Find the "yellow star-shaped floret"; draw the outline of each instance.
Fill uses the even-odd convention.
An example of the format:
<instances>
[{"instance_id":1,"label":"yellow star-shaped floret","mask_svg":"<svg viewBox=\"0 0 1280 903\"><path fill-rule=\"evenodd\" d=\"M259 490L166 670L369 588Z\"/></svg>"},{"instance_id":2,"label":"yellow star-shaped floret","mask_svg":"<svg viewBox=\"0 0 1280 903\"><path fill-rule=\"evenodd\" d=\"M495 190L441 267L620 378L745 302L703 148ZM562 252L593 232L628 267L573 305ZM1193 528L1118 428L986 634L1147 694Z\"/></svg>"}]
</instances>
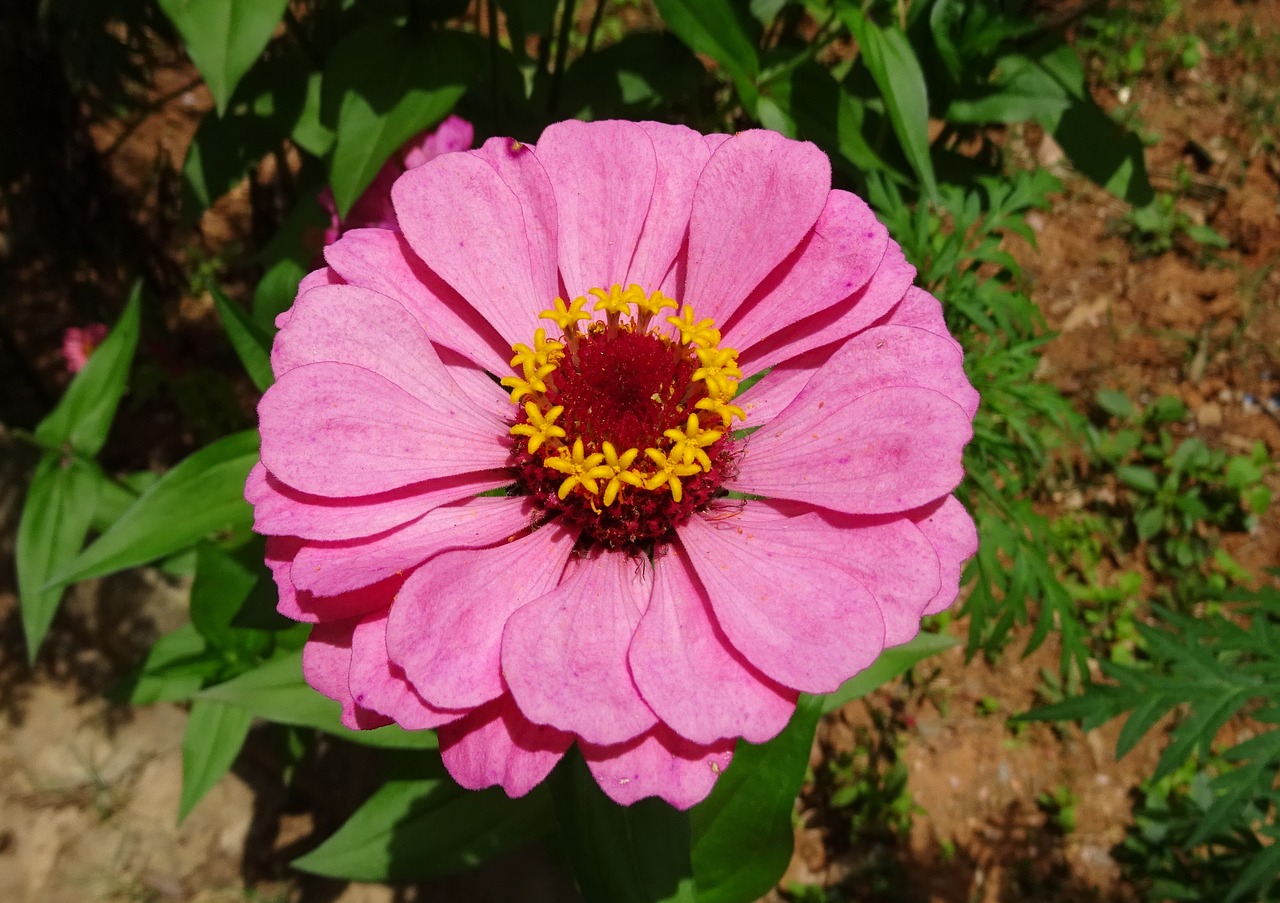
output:
<instances>
[{"instance_id":1,"label":"yellow star-shaped floret","mask_svg":"<svg viewBox=\"0 0 1280 903\"><path fill-rule=\"evenodd\" d=\"M566 475L557 492L558 497L563 500L576 486L580 486L591 495L599 494L598 480L612 476L612 469L601 464L605 457L602 453L585 454L584 446L581 438L576 438L571 451L565 447L561 447L557 456L549 457L544 460L544 466Z\"/></svg>"},{"instance_id":2,"label":"yellow star-shaped floret","mask_svg":"<svg viewBox=\"0 0 1280 903\"><path fill-rule=\"evenodd\" d=\"M629 469L639 455L639 450L633 447L618 455L613 445L607 441L602 444L605 465L609 470L608 481L604 489L603 500L606 507L612 505L624 484L639 487L644 485L643 475Z\"/></svg>"},{"instance_id":3,"label":"yellow star-shaped floret","mask_svg":"<svg viewBox=\"0 0 1280 903\"><path fill-rule=\"evenodd\" d=\"M553 422L563 413L565 407L557 405L553 407L544 415L538 405L529 400L524 407L527 417L527 422L515 425L510 428L511 435L528 436L528 452L532 454L547 441L554 438L565 438L566 432Z\"/></svg>"}]
</instances>

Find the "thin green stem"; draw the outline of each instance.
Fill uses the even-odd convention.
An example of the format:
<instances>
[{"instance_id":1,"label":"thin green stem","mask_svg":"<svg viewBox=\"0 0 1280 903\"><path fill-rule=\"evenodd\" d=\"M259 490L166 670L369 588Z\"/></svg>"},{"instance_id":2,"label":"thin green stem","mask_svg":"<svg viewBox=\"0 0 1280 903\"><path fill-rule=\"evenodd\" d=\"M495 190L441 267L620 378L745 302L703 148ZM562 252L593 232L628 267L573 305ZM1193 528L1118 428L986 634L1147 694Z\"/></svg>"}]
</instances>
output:
<instances>
[{"instance_id":1,"label":"thin green stem","mask_svg":"<svg viewBox=\"0 0 1280 903\"><path fill-rule=\"evenodd\" d=\"M586 53L590 54L594 47L597 31L601 23L608 0L597 0L597 4L590 23L586 41Z\"/></svg>"},{"instance_id":2,"label":"thin green stem","mask_svg":"<svg viewBox=\"0 0 1280 903\"><path fill-rule=\"evenodd\" d=\"M488 43L490 62L490 73L492 93L492 104L495 132L503 134L503 120L501 98L499 83L499 55L500 49L498 29L498 23L497 0L486 0Z\"/></svg>"},{"instance_id":3,"label":"thin green stem","mask_svg":"<svg viewBox=\"0 0 1280 903\"><path fill-rule=\"evenodd\" d=\"M558 33L555 54L555 65L548 100L548 111L554 115L557 111L568 51L569 37L576 13L576 0L565 0L565 4Z\"/></svg>"}]
</instances>

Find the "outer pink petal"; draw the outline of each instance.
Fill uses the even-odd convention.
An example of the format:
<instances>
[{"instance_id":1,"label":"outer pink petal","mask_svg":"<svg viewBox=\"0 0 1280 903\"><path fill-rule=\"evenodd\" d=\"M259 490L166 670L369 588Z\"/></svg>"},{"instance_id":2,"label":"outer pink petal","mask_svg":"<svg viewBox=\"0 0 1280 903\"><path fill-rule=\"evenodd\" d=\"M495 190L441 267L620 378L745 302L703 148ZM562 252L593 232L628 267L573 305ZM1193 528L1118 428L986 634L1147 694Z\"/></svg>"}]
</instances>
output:
<instances>
[{"instance_id":1,"label":"outer pink petal","mask_svg":"<svg viewBox=\"0 0 1280 903\"><path fill-rule=\"evenodd\" d=\"M460 504L436 508L418 520L389 532L372 537L335 543L309 543L300 550L294 561L291 574L295 587L321 595L334 595L368 585L409 569L445 550L488 546L513 536L529 526L535 513L527 498L483 498L470 499Z\"/></svg>"},{"instance_id":2,"label":"outer pink petal","mask_svg":"<svg viewBox=\"0 0 1280 903\"><path fill-rule=\"evenodd\" d=\"M408 142L401 150L405 169L411 169L421 165L443 154L466 150L470 148L474 140L474 127L470 122L456 115L450 115L443 120L433 129L427 130Z\"/></svg>"},{"instance_id":3,"label":"outer pink petal","mask_svg":"<svg viewBox=\"0 0 1280 903\"><path fill-rule=\"evenodd\" d=\"M557 268L557 240L559 225L555 194L550 180L532 145L520 143L509 138L491 138L472 153L492 166L517 199L522 212L526 237L535 271L535 284L551 286L558 293L559 279ZM546 301L537 311L550 307L550 301Z\"/></svg>"},{"instance_id":4,"label":"outer pink petal","mask_svg":"<svg viewBox=\"0 0 1280 903\"><path fill-rule=\"evenodd\" d=\"M491 164L474 153L448 154L408 172L397 181L392 193L402 231L415 252L429 267L464 297L500 334L507 345L527 341L540 312L558 292L553 261L534 259L539 249L529 242L521 203Z\"/></svg>"},{"instance_id":5,"label":"outer pink petal","mask_svg":"<svg viewBox=\"0 0 1280 903\"><path fill-rule=\"evenodd\" d=\"M443 762L454 779L464 788L476 790L498 785L512 798L523 796L544 779L567 750L573 739L572 735L529 722L514 704L509 694L473 712L470 716L441 728L438 735Z\"/></svg>"},{"instance_id":6,"label":"outer pink petal","mask_svg":"<svg viewBox=\"0 0 1280 903\"><path fill-rule=\"evenodd\" d=\"M341 722L349 728L359 730L381 727L391 723L389 719L356 704L350 689L348 677L352 656L351 643L356 621L352 620L316 625L303 649L302 668L304 678L317 691L339 702L342 707Z\"/></svg>"},{"instance_id":7,"label":"outer pink petal","mask_svg":"<svg viewBox=\"0 0 1280 903\"><path fill-rule=\"evenodd\" d=\"M384 378L425 402L442 393L452 393L457 401L471 398L458 392L449 369L444 366L422 326L406 308L386 295L352 285L317 287L296 303L289 323L278 333L270 356L277 377L305 365L318 362L337 362L364 368ZM489 397L498 411L506 393L490 381Z\"/></svg>"},{"instance_id":8,"label":"outer pink petal","mask_svg":"<svg viewBox=\"0 0 1280 903\"><path fill-rule=\"evenodd\" d=\"M711 150L698 132L684 126L650 122L637 123L648 135L653 144L657 159L657 178L642 232L624 284L639 283L648 293L658 289L669 272L686 236L693 195L698 179L710 156Z\"/></svg>"},{"instance_id":9,"label":"outer pink petal","mask_svg":"<svg viewBox=\"0 0 1280 903\"><path fill-rule=\"evenodd\" d=\"M520 609L507 622L502 641L502 669L519 709L532 721L575 733L587 742L608 745L631 739L654 725L657 719L636 690L627 665L627 650L649 597L652 579L646 563L620 553L607 552L596 558L579 560L557 588Z\"/></svg>"},{"instance_id":10,"label":"outer pink petal","mask_svg":"<svg viewBox=\"0 0 1280 903\"><path fill-rule=\"evenodd\" d=\"M730 489L768 497L797 500L852 514L891 514L920 506L952 491L963 477L961 453L972 434L971 421L962 408L938 392L913 387L884 389L849 400L826 386L816 386L820 373L779 417L751 435L739 461L741 473L724 484Z\"/></svg>"},{"instance_id":11,"label":"outer pink petal","mask_svg":"<svg viewBox=\"0 0 1280 903\"><path fill-rule=\"evenodd\" d=\"M584 294L592 287L605 287L625 281L653 197L657 168L654 146L644 129L628 121L598 121L589 124L572 119L547 126L537 143L535 154L544 166L554 188L559 219L558 247L560 272L570 299Z\"/></svg>"},{"instance_id":12,"label":"outer pink petal","mask_svg":"<svg viewBox=\"0 0 1280 903\"><path fill-rule=\"evenodd\" d=\"M905 259L899 246L890 241L875 273L863 288L852 295L748 348L738 347L744 372L755 372L808 351L842 340L866 328L878 320L903 298L915 276L915 270Z\"/></svg>"},{"instance_id":13,"label":"outer pink petal","mask_svg":"<svg viewBox=\"0 0 1280 903\"><path fill-rule=\"evenodd\" d=\"M745 415L744 423L748 426L758 426L769 422L784 410L804 388L812 377L830 357L834 349L824 348L808 352L776 365L764 376L739 396L735 397L734 403L743 408Z\"/></svg>"},{"instance_id":14,"label":"outer pink petal","mask_svg":"<svg viewBox=\"0 0 1280 903\"><path fill-rule=\"evenodd\" d=\"M501 667L503 628L514 611L557 586L577 536L553 523L509 543L481 550L465 550L440 554L418 570L406 583L392 611L387 642L392 659L401 666L419 693L432 704L448 708L471 708L493 699L505 692Z\"/></svg>"},{"instance_id":15,"label":"outer pink petal","mask_svg":"<svg viewBox=\"0 0 1280 903\"><path fill-rule=\"evenodd\" d=\"M761 281L797 248L824 208L830 187L830 164L827 156L811 143L794 141L768 130L749 130L733 136L716 150L703 170L694 195L690 223L687 276L682 300L692 305L697 315L723 324Z\"/></svg>"},{"instance_id":16,"label":"outer pink petal","mask_svg":"<svg viewBox=\"0 0 1280 903\"><path fill-rule=\"evenodd\" d=\"M594 777L608 796L620 804L629 805L645 797L658 796L682 811L706 799L719 776L732 760L734 745L732 739L705 746L690 743L660 725L640 737L619 746L604 747L581 743L583 755Z\"/></svg>"},{"instance_id":17,"label":"outer pink petal","mask_svg":"<svg viewBox=\"0 0 1280 903\"><path fill-rule=\"evenodd\" d=\"M707 594L720 627L737 650L755 667L785 686L811 693L832 692L846 679L874 662L884 646L884 624L878 605L868 591L844 569L839 559L829 551L835 530L815 515L785 516L766 505L748 503L738 514L716 519L696 516L678 528L679 538Z\"/></svg>"},{"instance_id":18,"label":"outer pink petal","mask_svg":"<svg viewBox=\"0 0 1280 903\"><path fill-rule=\"evenodd\" d=\"M325 256L331 267L347 283L374 291L394 299L412 313L433 342L453 349L479 365L495 372L505 368L510 355L509 348L488 322L446 283L419 260L401 234L383 229L357 229L346 233L339 241L325 248Z\"/></svg>"},{"instance_id":19,"label":"outer pink petal","mask_svg":"<svg viewBox=\"0 0 1280 903\"><path fill-rule=\"evenodd\" d=\"M258 407L262 445L262 461L273 475L294 488L312 494L343 498L386 492L423 481L500 468L506 464L509 452L504 423L492 415L474 409L465 394L451 380L439 386L439 396L421 399L371 371L347 364L323 362L295 368L284 374L264 395Z\"/></svg>"},{"instance_id":20,"label":"outer pink petal","mask_svg":"<svg viewBox=\"0 0 1280 903\"><path fill-rule=\"evenodd\" d=\"M352 657L349 678L349 685L357 704L388 717L407 730L418 730L435 728L463 717L468 712L442 710L431 706L421 699L405 678L403 671L387 659L386 632L389 610L384 609L364 617L354 629L352 640Z\"/></svg>"},{"instance_id":21,"label":"outer pink petal","mask_svg":"<svg viewBox=\"0 0 1280 903\"><path fill-rule=\"evenodd\" d=\"M324 266L309 273L301 279L295 298L295 302L313 288L321 286L343 284L343 278L328 266ZM278 314L274 322L277 329L282 328L286 325L292 314L292 306Z\"/></svg>"},{"instance_id":22,"label":"outer pink petal","mask_svg":"<svg viewBox=\"0 0 1280 903\"><path fill-rule=\"evenodd\" d=\"M797 694L774 683L751 667L729 644L715 622L706 595L683 555L677 552L656 558L654 592L629 649L630 672L642 696L662 721L683 738L703 744L740 736L756 744L770 739L785 727L795 707Z\"/></svg>"},{"instance_id":23,"label":"outer pink petal","mask_svg":"<svg viewBox=\"0 0 1280 903\"><path fill-rule=\"evenodd\" d=\"M438 506L504 486L512 481L507 471L484 472L428 482L390 492L356 498L335 499L299 492L276 480L260 462L251 470L246 486L245 497L255 508L254 530L263 535L298 536L315 540L345 540L374 535L412 521Z\"/></svg>"},{"instance_id":24,"label":"outer pink petal","mask_svg":"<svg viewBox=\"0 0 1280 903\"><path fill-rule=\"evenodd\" d=\"M939 502L911 514L920 530L933 545L941 562L941 587L925 609L925 614L935 614L949 607L955 600L958 594L963 563L978 550L978 539L974 522L962 504L953 496L948 496Z\"/></svg>"},{"instance_id":25,"label":"outer pink petal","mask_svg":"<svg viewBox=\"0 0 1280 903\"><path fill-rule=\"evenodd\" d=\"M828 194L825 206L812 230L793 254L768 276L725 328L725 343L735 348L746 348L777 332L854 294L870 280L884 257L889 234L864 201L849 192L834 190Z\"/></svg>"},{"instance_id":26,"label":"outer pink petal","mask_svg":"<svg viewBox=\"0 0 1280 903\"><path fill-rule=\"evenodd\" d=\"M291 580L292 564L304 542L294 537L269 537L266 544L266 562L279 591L277 610L282 614L297 621L315 623L357 618L389 607L404 581L402 577L394 577L338 595L319 597L297 588Z\"/></svg>"}]
</instances>

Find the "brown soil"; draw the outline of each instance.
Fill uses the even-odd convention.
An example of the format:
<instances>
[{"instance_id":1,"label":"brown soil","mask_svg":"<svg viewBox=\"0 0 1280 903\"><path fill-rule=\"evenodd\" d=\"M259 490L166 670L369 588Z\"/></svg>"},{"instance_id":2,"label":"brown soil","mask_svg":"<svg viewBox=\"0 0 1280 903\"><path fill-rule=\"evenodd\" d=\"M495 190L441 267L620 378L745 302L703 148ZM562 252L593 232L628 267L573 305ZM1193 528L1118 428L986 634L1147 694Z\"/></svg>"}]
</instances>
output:
<instances>
[{"instance_id":1,"label":"brown soil","mask_svg":"<svg viewBox=\"0 0 1280 903\"><path fill-rule=\"evenodd\" d=\"M499 901L571 899L543 852L521 853L476 875L425 888L399 889L317 880L288 870L287 861L322 840L359 801L358 785L343 800L326 799L325 761L315 762L311 791L285 798L268 737L256 731L239 763L180 827L176 823L184 710L172 704L125 710L99 697L157 636L183 619L185 586L149 572L88 584L73 591L35 668L27 667L13 592L12 536L32 458L20 444L0 436L0 795L0 900L81 903L116 901ZM1254 23L1261 53L1235 48L1171 79L1150 78L1128 87L1145 130L1160 135L1147 158L1158 189L1191 184L1178 204L1196 221L1213 225L1233 246L1205 261L1193 245L1142 260L1117 228L1123 210L1114 199L1069 173L1052 210L1032 216L1038 247L1012 242L1057 339L1047 349L1041 373L1087 409L1097 388L1120 388L1137 401L1168 393L1182 397L1195 417L1186 429L1217 447L1244 452L1257 440L1280 449L1280 353L1280 134L1263 114L1280 81L1280 6L1200 0L1187 6L1184 31L1214 35L1221 24ZM999 662L970 661L957 648L920 668L916 684L899 683L825 720L815 744L814 768L861 745L898 741L916 810L904 834L851 844L810 794L802 798L795 856L783 884L839 885L849 898L961 902L1138 900L1111 855L1129 823L1133 788L1149 773L1163 743L1159 729L1119 763L1114 758L1116 723L1088 735L1036 724L1014 733L1004 719L1036 704L1042 669L1055 670L1058 653L1052 642L1023 660L1017 641ZM170 98L137 123L95 123L91 134L119 184L134 199L145 234L166 236L166 258L182 271L224 264L221 255L250 238L249 187L239 189L191 228L173 221L166 200L194 125L210 103L204 88L183 89L193 72L177 63L161 70L153 90ZM6 331L19 353L0 373L13 388L2 415L6 427L29 427L62 386L57 351L63 327L107 316L124 289L115 273L70 289L57 271L8 263L28 303L6 309ZM218 336L208 297L162 284L162 325L177 347L161 355L171 375L198 363L235 369ZM1231 554L1253 572L1280 561L1280 508L1277 502L1256 532L1224 540ZM131 441L107 449L115 465L129 468L170 461L201 440L175 430L172 448ZM1007 136L1011 151L1047 165L1062 165L1053 142L1031 129ZM1035 800L1064 786L1074 795L1077 824L1066 832ZM371 765L356 784L372 787L377 777ZM146 425L144 436L163 436L163 425ZM334 760L369 763L348 750ZM167 423L182 422L170 404ZM1280 496L1280 474L1269 481Z\"/></svg>"}]
</instances>

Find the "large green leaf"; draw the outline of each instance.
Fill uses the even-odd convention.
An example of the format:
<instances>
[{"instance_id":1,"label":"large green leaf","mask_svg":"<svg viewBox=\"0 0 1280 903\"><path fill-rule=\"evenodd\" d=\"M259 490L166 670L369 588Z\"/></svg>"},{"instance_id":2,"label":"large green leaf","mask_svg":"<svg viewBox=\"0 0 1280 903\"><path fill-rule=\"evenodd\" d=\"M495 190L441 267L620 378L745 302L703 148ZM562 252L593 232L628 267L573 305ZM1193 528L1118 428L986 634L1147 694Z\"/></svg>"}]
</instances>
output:
<instances>
[{"instance_id":1,"label":"large green leaf","mask_svg":"<svg viewBox=\"0 0 1280 903\"><path fill-rule=\"evenodd\" d=\"M374 23L347 36L332 53L326 65L322 87L322 119L335 124L336 137L329 177L340 214L348 211L393 152L415 134L439 122L450 111L479 72L484 59L484 44L459 32L437 31L420 36L384 23Z\"/></svg>"},{"instance_id":2,"label":"large green leaf","mask_svg":"<svg viewBox=\"0 0 1280 903\"><path fill-rule=\"evenodd\" d=\"M185 624L155 641L139 669L110 691L109 696L113 699L135 705L191 699L203 685L202 663L211 674L220 664L215 658L207 654L207 644L191 624Z\"/></svg>"},{"instance_id":3,"label":"large green leaf","mask_svg":"<svg viewBox=\"0 0 1280 903\"><path fill-rule=\"evenodd\" d=\"M719 63L733 79L744 105L750 111L754 111L757 98L756 78L761 70L755 39L748 29L752 21L730 0L656 0L655 4L668 27L695 52L704 54Z\"/></svg>"},{"instance_id":4,"label":"large green leaf","mask_svg":"<svg viewBox=\"0 0 1280 903\"><path fill-rule=\"evenodd\" d=\"M68 445L77 452L86 456L94 456L103 446L120 400L125 390L139 334L141 298L141 283L134 286L121 317L72 382L59 404L36 428L35 438L47 448L54 449Z\"/></svg>"},{"instance_id":5,"label":"large green leaf","mask_svg":"<svg viewBox=\"0 0 1280 903\"><path fill-rule=\"evenodd\" d=\"M568 69L563 86L560 108L566 115L597 119L616 116L639 118L664 106L686 103L698 92L705 75L703 67L686 45L670 34L637 32L623 37L621 41L579 59Z\"/></svg>"},{"instance_id":6,"label":"large green leaf","mask_svg":"<svg viewBox=\"0 0 1280 903\"><path fill-rule=\"evenodd\" d=\"M301 652L297 651L277 657L228 681L209 687L200 694L199 698L219 701L239 706L262 718L284 724L315 728L366 745L393 748L429 749L437 746L436 734L426 731L407 732L393 725L368 731L351 730L341 724L341 708L337 702L319 694L306 683L302 673Z\"/></svg>"},{"instance_id":7,"label":"large green leaf","mask_svg":"<svg viewBox=\"0 0 1280 903\"><path fill-rule=\"evenodd\" d=\"M566 854L586 903L694 903L696 899L690 857L689 815L654 797L626 806L620 806L605 796L575 746L567 754L550 778L555 810Z\"/></svg>"},{"instance_id":8,"label":"large green leaf","mask_svg":"<svg viewBox=\"0 0 1280 903\"><path fill-rule=\"evenodd\" d=\"M463 790L447 778L389 780L332 836L317 848L291 863L294 867L317 874L357 881L414 881L473 868L496 855L520 845L544 833L552 825L550 800L543 787L520 799L509 799L498 789L475 792Z\"/></svg>"},{"instance_id":9,"label":"large green leaf","mask_svg":"<svg viewBox=\"0 0 1280 903\"><path fill-rule=\"evenodd\" d=\"M228 551L212 543L202 542L196 547L196 571L191 590L190 609L192 623L204 639L216 650L251 661L269 650L270 638L266 631L242 629L233 623L250 593L261 580L270 581L263 564L264 550L262 539L256 538L234 552Z\"/></svg>"},{"instance_id":10,"label":"large green leaf","mask_svg":"<svg viewBox=\"0 0 1280 903\"><path fill-rule=\"evenodd\" d=\"M225 111L237 84L261 54L281 20L288 0L158 0L160 6L181 34L191 58L205 80L214 98L219 114Z\"/></svg>"},{"instance_id":11,"label":"large green leaf","mask_svg":"<svg viewBox=\"0 0 1280 903\"><path fill-rule=\"evenodd\" d=\"M944 634L920 633L910 641L884 650L873 664L844 683L838 690L823 697L823 712L830 712L855 699L862 697L902 674L924 659L958 645L959 640Z\"/></svg>"},{"instance_id":12,"label":"large green leaf","mask_svg":"<svg viewBox=\"0 0 1280 903\"><path fill-rule=\"evenodd\" d=\"M210 700L197 700L192 705L182 745L183 777L178 819L183 820L195 806L230 768L243 745L253 720L252 715L243 709Z\"/></svg>"},{"instance_id":13,"label":"large green leaf","mask_svg":"<svg viewBox=\"0 0 1280 903\"><path fill-rule=\"evenodd\" d=\"M252 510L243 497L244 481L257 458L258 432L244 431L219 440L183 460L146 491L111 527L72 562L53 576L51 583L67 584L144 564L189 547L209 534L248 528L252 522Z\"/></svg>"},{"instance_id":14,"label":"large green leaf","mask_svg":"<svg viewBox=\"0 0 1280 903\"><path fill-rule=\"evenodd\" d=\"M861 56L881 95L892 126L907 159L919 178L923 195L930 200L938 200L938 190L931 157L928 131L929 109L928 94L923 70L905 33L896 26L882 28L870 21L860 9L845 5L841 10L841 16L857 41Z\"/></svg>"},{"instance_id":15,"label":"large green leaf","mask_svg":"<svg viewBox=\"0 0 1280 903\"><path fill-rule=\"evenodd\" d=\"M697 885L697 903L744 903L761 897L781 878L790 860L793 846L792 813L807 767L815 730L823 708L822 698L802 695L790 723L777 737L760 746L739 742L731 766L720 776L710 796L691 811L692 839L692 862Z\"/></svg>"},{"instance_id":16,"label":"large green leaf","mask_svg":"<svg viewBox=\"0 0 1280 903\"><path fill-rule=\"evenodd\" d=\"M232 345L251 379L259 390L265 392L275 380L270 361L272 338L269 332L253 320L247 311L231 301L221 292L215 289L212 293L217 311Z\"/></svg>"},{"instance_id":17,"label":"large green leaf","mask_svg":"<svg viewBox=\"0 0 1280 903\"><path fill-rule=\"evenodd\" d=\"M34 660L65 592L64 586L47 586L50 575L73 560L81 547L95 512L99 488L103 479L94 464L50 452L41 457L29 487L16 538L16 571L23 626L30 660Z\"/></svg>"}]
</instances>

